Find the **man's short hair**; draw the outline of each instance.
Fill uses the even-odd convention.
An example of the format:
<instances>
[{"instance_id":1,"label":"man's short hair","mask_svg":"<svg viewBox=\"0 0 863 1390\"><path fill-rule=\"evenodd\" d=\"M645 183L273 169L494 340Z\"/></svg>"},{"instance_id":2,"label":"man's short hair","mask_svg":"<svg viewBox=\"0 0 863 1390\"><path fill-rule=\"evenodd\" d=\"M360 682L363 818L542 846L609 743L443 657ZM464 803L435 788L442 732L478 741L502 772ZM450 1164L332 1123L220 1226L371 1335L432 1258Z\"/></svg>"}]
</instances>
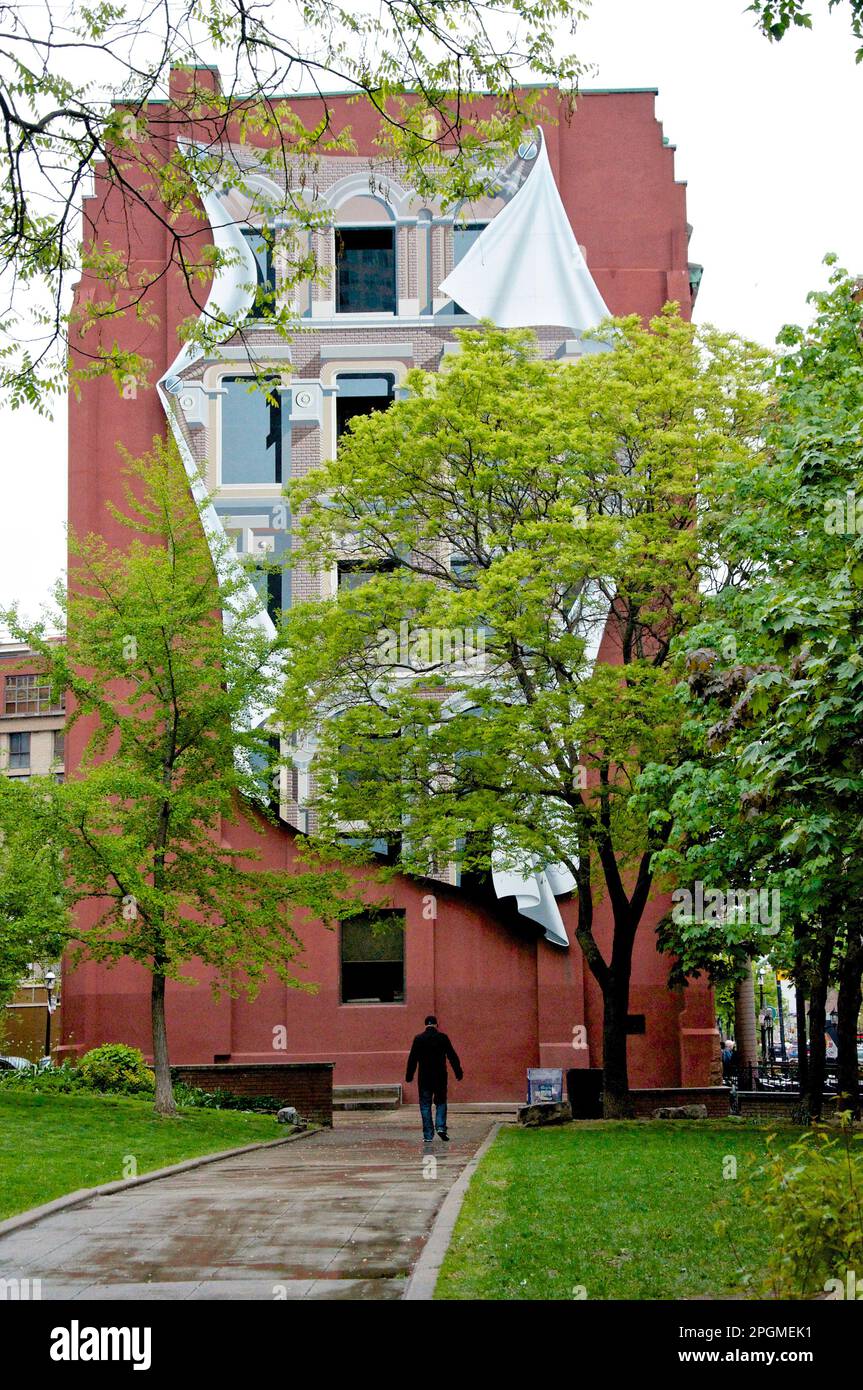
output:
<instances>
[{"instance_id":1,"label":"man's short hair","mask_svg":"<svg viewBox=\"0 0 863 1390\"><path fill-rule=\"evenodd\" d=\"M425 1025L437 1025L437 1019L435 1015L431 1014L425 1017Z\"/></svg>"}]
</instances>

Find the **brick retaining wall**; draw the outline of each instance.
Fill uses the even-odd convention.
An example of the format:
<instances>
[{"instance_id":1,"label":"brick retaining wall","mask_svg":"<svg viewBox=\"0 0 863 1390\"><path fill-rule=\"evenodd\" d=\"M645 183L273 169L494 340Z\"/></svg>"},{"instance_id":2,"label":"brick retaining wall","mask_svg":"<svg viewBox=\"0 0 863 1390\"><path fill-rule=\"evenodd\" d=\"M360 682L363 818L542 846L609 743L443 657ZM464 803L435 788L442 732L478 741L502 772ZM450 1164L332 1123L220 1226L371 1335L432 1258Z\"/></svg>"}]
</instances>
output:
<instances>
[{"instance_id":1,"label":"brick retaining wall","mask_svg":"<svg viewBox=\"0 0 863 1390\"><path fill-rule=\"evenodd\" d=\"M194 1064L171 1067L173 1080L207 1091L223 1090L238 1096L266 1096L278 1099L280 1104L294 1106L303 1120L328 1127L332 1127L333 1077L334 1063L266 1063L258 1064L232 1063Z\"/></svg>"},{"instance_id":2,"label":"brick retaining wall","mask_svg":"<svg viewBox=\"0 0 863 1390\"><path fill-rule=\"evenodd\" d=\"M738 1112L741 1117L753 1119L778 1120L792 1120L796 1118L794 1113L800 1102L800 1096L796 1093L760 1091L740 1091L738 1095ZM831 1096L824 1096L822 1118L828 1118L833 1114L835 1106L835 1098Z\"/></svg>"},{"instance_id":3,"label":"brick retaining wall","mask_svg":"<svg viewBox=\"0 0 863 1390\"><path fill-rule=\"evenodd\" d=\"M705 1104L709 1118L723 1118L729 1114L729 1104L730 1092L726 1086L715 1087L641 1088L632 1089L630 1093L636 1118L650 1118L655 1109L665 1106L680 1106L694 1104Z\"/></svg>"}]
</instances>

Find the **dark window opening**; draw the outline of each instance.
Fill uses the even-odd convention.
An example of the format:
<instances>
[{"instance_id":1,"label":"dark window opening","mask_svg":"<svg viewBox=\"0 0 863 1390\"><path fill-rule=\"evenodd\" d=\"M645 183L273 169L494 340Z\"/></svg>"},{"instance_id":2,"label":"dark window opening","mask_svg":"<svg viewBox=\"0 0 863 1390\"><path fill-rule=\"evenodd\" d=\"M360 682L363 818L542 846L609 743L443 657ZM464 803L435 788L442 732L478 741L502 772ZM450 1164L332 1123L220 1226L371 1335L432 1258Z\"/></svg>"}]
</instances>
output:
<instances>
[{"instance_id":1,"label":"dark window opening","mask_svg":"<svg viewBox=\"0 0 863 1390\"><path fill-rule=\"evenodd\" d=\"M459 264L478 237L488 224L484 223L469 223L467 224L454 226L453 235L453 262L454 266ZM453 301L453 314L462 315L468 313L459 304Z\"/></svg>"},{"instance_id":2,"label":"dark window opening","mask_svg":"<svg viewBox=\"0 0 863 1390\"><path fill-rule=\"evenodd\" d=\"M270 755L269 761L270 797L269 802L270 808L274 814L279 815L281 808L281 741L278 735L272 735L266 739Z\"/></svg>"},{"instance_id":3,"label":"dark window opening","mask_svg":"<svg viewBox=\"0 0 863 1390\"><path fill-rule=\"evenodd\" d=\"M268 616L277 626L283 608L282 585L283 576L280 568L273 566L256 566L251 572L251 578L261 600L265 605Z\"/></svg>"},{"instance_id":4,"label":"dark window opening","mask_svg":"<svg viewBox=\"0 0 863 1390\"><path fill-rule=\"evenodd\" d=\"M338 567L338 590L354 590L360 588L379 574L393 572L397 567L397 561L393 559L366 560L339 562Z\"/></svg>"},{"instance_id":5,"label":"dark window opening","mask_svg":"<svg viewBox=\"0 0 863 1390\"><path fill-rule=\"evenodd\" d=\"M626 1033L629 1035L644 1035L646 1032L646 1020L644 1014L628 1014L626 1021Z\"/></svg>"},{"instance_id":6,"label":"dark window opening","mask_svg":"<svg viewBox=\"0 0 863 1390\"><path fill-rule=\"evenodd\" d=\"M9 738L9 769L30 769L30 747L31 737L29 732L25 733L10 733Z\"/></svg>"},{"instance_id":7,"label":"dark window opening","mask_svg":"<svg viewBox=\"0 0 863 1390\"><path fill-rule=\"evenodd\" d=\"M373 915L364 913L341 924L341 1003L403 1003L405 995L405 953L404 912L391 911Z\"/></svg>"},{"instance_id":8,"label":"dark window opening","mask_svg":"<svg viewBox=\"0 0 863 1390\"><path fill-rule=\"evenodd\" d=\"M256 263L256 296L247 316L251 319L273 318L275 306L276 278L274 252L274 240L271 232L265 232L255 229L247 229L243 234L250 247Z\"/></svg>"},{"instance_id":9,"label":"dark window opening","mask_svg":"<svg viewBox=\"0 0 863 1390\"><path fill-rule=\"evenodd\" d=\"M337 377L338 392L336 401L337 438L342 436L350 420L358 416L365 416L388 408L394 399L395 389L395 377L389 374L344 373Z\"/></svg>"},{"instance_id":10,"label":"dark window opening","mask_svg":"<svg viewBox=\"0 0 863 1390\"><path fill-rule=\"evenodd\" d=\"M336 306L339 313L397 312L396 282L395 229L391 226L369 228L337 228L335 234L336 280Z\"/></svg>"},{"instance_id":11,"label":"dark window opening","mask_svg":"<svg viewBox=\"0 0 863 1390\"><path fill-rule=\"evenodd\" d=\"M255 385L255 378L246 376L223 377L221 459L222 482L226 484L261 483L281 483L283 475L283 451L290 449L289 402L282 409L282 398L275 383Z\"/></svg>"}]
</instances>

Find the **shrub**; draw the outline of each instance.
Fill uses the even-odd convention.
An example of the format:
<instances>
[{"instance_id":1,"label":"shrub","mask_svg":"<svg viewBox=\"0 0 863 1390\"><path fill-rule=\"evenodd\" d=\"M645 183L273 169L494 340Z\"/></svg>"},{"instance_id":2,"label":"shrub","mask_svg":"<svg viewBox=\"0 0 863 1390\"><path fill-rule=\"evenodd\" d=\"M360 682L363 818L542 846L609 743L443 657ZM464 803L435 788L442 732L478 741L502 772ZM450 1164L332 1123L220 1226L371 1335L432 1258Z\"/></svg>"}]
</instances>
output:
<instances>
[{"instance_id":1,"label":"shrub","mask_svg":"<svg viewBox=\"0 0 863 1390\"><path fill-rule=\"evenodd\" d=\"M244 1096L236 1095L223 1089L217 1089L211 1092L179 1082L174 1082L174 1094L177 1105L184 1108L198 1108L242 1111L249 1113L276 1113L286 1102L275 1097L259 1096Z\"/></svg>"},{"instance_id":2,"label":"shrub","mask_svg":"<svg viewBox=\"0 0 863 1390\"><path fill-rule=\"evenodd\" d=\"M83 1078L83 1084L87 1089L126 1094L152 1094L155 1087L154 1071L147 1067L142 1054L139 1050L123 1044L104 1044L93 1049L83 1056L78 1064L78 1070Z\"/></svg>"},{"instance_id":3,"label":"shrub","mask_svg":"<svg viewBox=\"0 0 863 1390\"><path fill-rule=\"evenodd\" d=\"M835 1279L844 1287L849 1270L855 1272L858 1285L863 1276L863 1135L853 1127L849 1114L839 1116L839 1129L813 1128L783 1152L772 1148L773 1135L768 1141L768 1159L753 1171L754 1185L746 1184L743 1194L745 1202L757 1207L773 1231L767 1268L749 1276L746 1282L763 1295L784 1298L803 1297L825 1291Z\"/></svg>"},{"instance_id":4,"label":"shrub","mask_svg":"<svg viewBox=\"0 0 863 1390\"><path fill-rule=\"evenodd\" d=\"M53 1067L40 1072L33 1070L25 1071L0 1071L0 1086L9 1089L23 1089L33 1093L67 1093L85 1089L85 1079L78 1069L67 1062L58 1067Z\"/></svg>"}]
</instances>

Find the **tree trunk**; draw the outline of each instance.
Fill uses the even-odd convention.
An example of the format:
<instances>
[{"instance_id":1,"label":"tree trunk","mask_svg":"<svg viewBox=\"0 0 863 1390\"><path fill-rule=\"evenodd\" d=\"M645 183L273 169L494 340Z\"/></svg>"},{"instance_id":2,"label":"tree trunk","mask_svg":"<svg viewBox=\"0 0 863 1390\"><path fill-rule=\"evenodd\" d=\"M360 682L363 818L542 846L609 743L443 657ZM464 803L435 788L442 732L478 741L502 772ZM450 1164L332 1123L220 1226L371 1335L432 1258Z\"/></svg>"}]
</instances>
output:
<instances>
[{"instance_id":1,"label":"tree trunk","mask_svg":"<svg viewBox=\"0 0 863 1390\"><path fill-rule=\"evenodd\" d=\"M808 1090L809 1065L805 992L801 984L795 982L795 1005L797 1028L798 1056L798 1084L802 1095Z\"/></svg>"},{"instance_id":2,"label":"tree trunk","mask_svg":"<svg viewBox=\"0 0 863 1390\"><path fill-rule=\"evenodd\" d=\"M863 972L863 940L858 933L849 930L849 939L839 969L839 987L837 1007L838 1089L837 1110L851 1110L855 1119L860 1116L859 1067L857 1052L857 1028L863 994L861 979Z\"/></svg>"},{"instance_id":3,"label":"tree trunk","mask_svg":"<svg viewBox=\"0 0 863 1390\"><path fill-rule=\"evenodd\" d=\"M810 1045L808 1084L805 1092L801 1091L801 1105L804 1118L815 1120L821 1119L826 1071L826 1001L829 984L829 974L833 948L834 935L831 931L828 941L822 944L819 952L818 965L810 993L809 1021Z\"/></svg>"},{"instance_id":4,"label":"tree trunk","mask_svg":"<svg viewBox=\"0 0 863 1390\"><path fill-rule=\"evenodd\" d=\"M605 1118L629 1118L634 1112L629 1092L627 1046L627 1026L629 1002L629 974L627 971L622 980L613 973L604 994L603 1037L603 1113Z\"/></svg>"},{"instance_id":5,"label":"tree trunk","mask_svg":"<svg viewBox=\"0 0 863 1390\"><path fill-rule=\"evenodd\" d=\"M747 1089L754 1084L754 1070L757 1066L757 1045L754 991L751 960L744 977L735 983L734 997L735 1011L734 1033L737 1064L738 1085L739 1089Z\"/></svg>"},{"instance_id":6,"label":"tree trunk","mask_svg":"<svg viewBox=\"0 0 863 1390\"><path fill-rule=\"evenodd\" d=\"M176 1116L177 1112L170 1071L165 1010L165 976L155 968L152 975L151 1002L152 1036L155 1078L155 1110L157 1114L167 1117Z\"/></svg>"}]
</instances>

